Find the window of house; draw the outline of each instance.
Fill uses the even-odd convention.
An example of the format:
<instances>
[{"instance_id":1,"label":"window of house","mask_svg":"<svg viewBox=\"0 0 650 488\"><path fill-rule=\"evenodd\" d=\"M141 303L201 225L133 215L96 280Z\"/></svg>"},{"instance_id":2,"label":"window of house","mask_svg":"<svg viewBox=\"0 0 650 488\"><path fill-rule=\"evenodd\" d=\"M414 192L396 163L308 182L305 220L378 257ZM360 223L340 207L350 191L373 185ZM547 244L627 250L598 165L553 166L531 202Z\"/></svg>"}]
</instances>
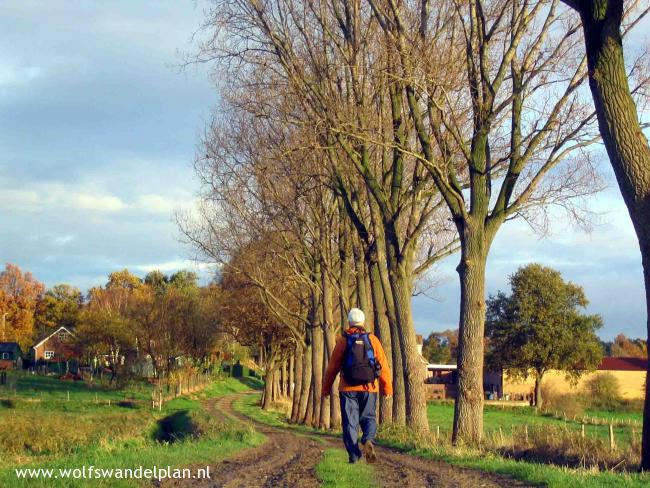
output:
<instances>
[{"instance_id":1,"label":"window of house","mask_svg":"<svg viewBox=\"0 0 650 488\"><path fill-rule=\"evenodd\" d=\"M62 340L62 342L66 340L68 335L66 332L62 331L58 333L58 337L61 342Z\"/></svg>"},{"instance_id":2,"label":"window of house","mask_svg":"<svg viewBox=\"0 0 650 488\"><path fill-rule=\"evenodd\" d=\"M7 352L3 352L2 355L2 359L9 359L9 353Z\"/></svg>"},{"instance_id":3,"label":"window of house","mask_svg":"<svg viewBox=\"0 0 650 488\"><path fill-rule=\"evenodd\" d=\"M45 359L52 359L54 356L54 351L45 351L44 355Z\"/></svg>"}]
</instances>

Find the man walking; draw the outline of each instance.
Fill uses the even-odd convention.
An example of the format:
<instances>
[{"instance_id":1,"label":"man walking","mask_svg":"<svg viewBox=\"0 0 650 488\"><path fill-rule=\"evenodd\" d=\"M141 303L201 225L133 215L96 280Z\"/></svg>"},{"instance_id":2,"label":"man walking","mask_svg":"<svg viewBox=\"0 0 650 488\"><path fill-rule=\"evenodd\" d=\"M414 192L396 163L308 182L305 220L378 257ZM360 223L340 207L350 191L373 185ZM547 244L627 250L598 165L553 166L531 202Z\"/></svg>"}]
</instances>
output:
<instances>
[{"instance_id":1,"label":"man walking","mask_svg":"<svg viewBox=\"0 0 650 488\"><path fill-rule=\"evenodd\" d=\"M322 388L322 396L330 396L333 383L337 374L341 373L339 389L342 418L343 439L351 464L356 462L364 455L368 463L373 463L376 458L372 441L376 434L376 405L378 391L387 396L392 395L392 377L383 348L378 338L364 329L365 316L362 310L353 307L348 314L349 327L337 341L326 370ZM360 426L363 433L360 447L358 441L358 430Z\"/></svg>"}]
</instances>

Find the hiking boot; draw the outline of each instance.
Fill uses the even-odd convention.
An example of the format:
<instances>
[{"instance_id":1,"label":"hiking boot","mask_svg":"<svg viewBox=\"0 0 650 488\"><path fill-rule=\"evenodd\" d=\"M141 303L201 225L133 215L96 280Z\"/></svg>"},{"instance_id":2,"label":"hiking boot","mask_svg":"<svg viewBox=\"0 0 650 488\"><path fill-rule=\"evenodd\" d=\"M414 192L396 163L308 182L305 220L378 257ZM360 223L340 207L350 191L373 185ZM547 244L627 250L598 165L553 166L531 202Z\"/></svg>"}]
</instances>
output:
<instances>
[{"instance_id":1,"label":"hiking boot","mask_svg":"<svg viewBox=\"0 0 650 488\"><path fill-rule=\"evenodd\" d=\"M365 441L367 442L363 443L361 448L364 456L367 462L371 464L375 462L376 460L376 456L375 452L374 447L371 441Z\"/></svg>"},{"instance_id":2,"label":"hiking boot","mask_svg":"<svg viewBox=\"0 0 650 488\"><path fill-rule=\"evenodd\" d=\"M356 457L349 457L349 464L354 464L358 462L360 458Z\"/></svg>"}]
</instances>

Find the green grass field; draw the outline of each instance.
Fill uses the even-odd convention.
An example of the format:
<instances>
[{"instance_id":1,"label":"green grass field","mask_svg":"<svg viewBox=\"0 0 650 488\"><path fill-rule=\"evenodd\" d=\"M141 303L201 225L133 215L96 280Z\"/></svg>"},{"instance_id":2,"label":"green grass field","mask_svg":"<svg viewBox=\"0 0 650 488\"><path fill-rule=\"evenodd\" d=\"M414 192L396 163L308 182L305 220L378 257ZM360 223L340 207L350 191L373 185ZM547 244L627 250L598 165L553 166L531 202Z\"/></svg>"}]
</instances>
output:
<instances>
[{"instance_id":1,"label":"green grass field","mask_svg":"<svg viewBox=\"0 0 650 488\"><path fill-rule=\"evenodd\" d=\"M484 424L485 436L499 436L499 426L505 436L522 436L524 425L531 429L543 429L549 426L560 429L567 428L573 430L577 433L582 429L580 421L564 420L547 415L537 414L533 407L512 407L486 406L484 410ZM440 427L441 436L451 437L454 407L452 402L445 401L443 402L429 402L427 411L429 422L433 429ZM591 417L597 417L606 423L606 419L625 420L631 419L641 422L643 415L639 412L614 412L593 410L586 413ZM615 440L622 448L630 445L633 433L638 437L640 430L638 426L614 427ZM609 433L608 425L585 425L585 435L603 440L608 439Z\"/></svg>"},{"instance_id":2,"label":"green grass field","mask_svg":"<svg viewBox=\"0 0 650 488\"><path fill-rule=\"evenodd\" d=\"M16 390L0 391L0 410L0 486L30 486L75 487L87 486L88 481L80 479L18 480L14 468L79 468L83 466L92 466L104 468L175 467L191 464L198 465L226 457L243 448L259 445L265 438L248 427L215 421L203 410L204 400L234 392L248 391L252 386L259 386L259 380L227 378L213 383L199 392L171 400L160 411L150 408L150 390L146 384L135 384L121 390L94 388L80 382L73 383L47 377L21 375L12 379ZM96 486L139 486L147 481L106 479L92 481ZM160 442L162 425L170 426L175 433L165 442ZM130 402L119 406L125 399Z\"/></svg>"}]
</instances>

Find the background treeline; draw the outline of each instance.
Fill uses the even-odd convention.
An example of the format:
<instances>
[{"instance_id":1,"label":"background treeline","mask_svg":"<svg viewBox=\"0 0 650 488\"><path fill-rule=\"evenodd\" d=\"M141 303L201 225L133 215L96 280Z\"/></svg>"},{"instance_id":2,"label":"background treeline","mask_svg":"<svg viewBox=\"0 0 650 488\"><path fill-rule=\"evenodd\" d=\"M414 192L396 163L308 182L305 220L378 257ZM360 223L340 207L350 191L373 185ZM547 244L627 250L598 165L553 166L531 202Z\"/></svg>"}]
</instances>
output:
<instances>
[{"instance_id":1,"label":"background treeline","mask_svg":"<svg viewBox=\"0 0 650 488\"><path fill-rule=\"evenodd\" d=\"M28 359L31 345L64 325L73 333L69 357L54 358L55 361L75 360L78 364L91 367L93 371L109 370L111 380L121 380L136 375L170 379L179 367L190 367L203 372L217 367L223 358L248 357L248 351L231 343L238 339L244 344L256 345L260 343L260 336L244 337L227 323L230 306L224 307L224 294L215 283L200 287L196 273L181 271L168 275L155 270L140 278L126 270L110 273L105 285L92 288L85 294L70 285L60 284L47 289L29 273L23 273L16 265L8 264L0 276L0 312L4 317L4 341L17 341Z\"/></svg>"}]
</instances>

